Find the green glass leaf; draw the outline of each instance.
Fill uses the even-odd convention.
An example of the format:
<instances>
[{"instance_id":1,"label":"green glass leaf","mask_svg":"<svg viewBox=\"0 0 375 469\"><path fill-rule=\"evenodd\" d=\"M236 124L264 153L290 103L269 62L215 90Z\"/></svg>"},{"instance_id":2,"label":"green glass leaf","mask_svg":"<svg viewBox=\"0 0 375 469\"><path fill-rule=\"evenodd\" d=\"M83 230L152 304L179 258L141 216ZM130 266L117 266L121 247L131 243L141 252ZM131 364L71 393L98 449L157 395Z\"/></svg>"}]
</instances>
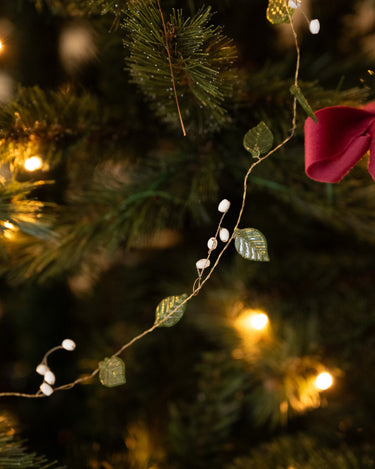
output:
<instances>
[{"instance_id":1,"label":"green glass leaf","mask_svg":"<svg viewBox=\"0 0 375 469\"><path fill-rule=\"evenodd\" d=\"M254 157L258 157L262 154L266 153L271 149L273 142L273 134L265 123L262 120L257 126L249 130L245 135L243 141L244 148Z\"/></svg>"},{"instance_id":2,"label":"green glass leaf","mask_svg":"<svg viewBox=\"0 0 375 469\"><path fill-rule=\"evenodd\" d=\"M289 17L293 15L294 10L288 6L287 0L269 0L268 6L266 14L268 21L273 24L288 23L289 21ZM289 15L288 13L289 10Z\"/></svg>"},{"instance_id":3,"label":"green glass leaf","mask_svg":"<svg viewBox=\"0 0 375 469\"><path fill-rule=\"evenodd\" d=\"M125 370L125 363L121 358L117 357L113 357L109 358L106 358L99 363L99 380L104 386L111 387L122 385L126 383Z\"/></svg>"},{"instance_id":4,"label":"green glass leaf","mask_svg":"<svg viewBox=\"0 0 375 469\"><path fill-rule=\"evenodd\" d=\"M188 296L187 294L183 294L179 296L171 296L164 299L159 303L156 309L155 314L155 325L158 325L160 323L159 327L171 327L175 325L182 317L185 311L186 307L186 303L181 306L179 306Z\"/></svg>"},{"instance_id":5,"label":"green glass leaf","mask_svg":"<svg viewBox=\"0 0 375 469\"><path fill-rule=\"evenodd\" d=\"M237 229L234 234L235 238L235 247L237 251L240 255L246 259L250 260L259 261L269 261L269 257L268 253L267 242L265 237L259 230L252 228L246 228L244 229Z\"/></svg>"},{"instance_id":6,"label":"green glass leaf","mask_svg":"<svg viewBox=\"0 0 375 469\"><path fill-rule=\"evenodd\" d=\"M315 115L313 110L306 99L301 90L300 87L293 84L290 88L290 90L291 94L295 96L297 100L308 116L312 118L317 123L317 119Z\"/></svg>"}]
</instances>

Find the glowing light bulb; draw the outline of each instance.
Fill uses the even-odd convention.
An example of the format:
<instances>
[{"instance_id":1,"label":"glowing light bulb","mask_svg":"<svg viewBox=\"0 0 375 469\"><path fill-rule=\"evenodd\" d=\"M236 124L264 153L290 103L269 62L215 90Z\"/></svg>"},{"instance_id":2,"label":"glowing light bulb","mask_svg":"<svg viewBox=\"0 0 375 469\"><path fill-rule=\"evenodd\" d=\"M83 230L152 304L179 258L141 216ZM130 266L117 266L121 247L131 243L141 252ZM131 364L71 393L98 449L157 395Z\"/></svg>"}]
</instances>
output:
<instances>
[{"instance_id":1,"label":"glowing light bulb","mask_svg":"<svg viewBox=\"0 0 375 469\"><path fill-rule=\"evenodd\" d=\"M0 52L2 50L3 46L2 41L0 41Z\"/></svg>"},{"instance_id":2,"label":"glowing light bulb","mask_svg":"<svg viewBox=\"0 0 375 469\"><path fill-rule=\"evenodd\" d=\"M237 328L244 331L255 330L260 331L265 330L269 322L268 316L263 312L254 310L250 310L244 313L237 319L236 324Z\"/></svg>"},{"instance_id":3,"label":"glowing light bulb","mask_svg":"<svg viewBox=\"0 0 375 469\"><path fill-rule=\"evenodd\" d=\"M315 387L321 391L326 390L331 387L333 383L333 379L332 375L328 372L321 372L316 378L315 383Z\"/></svg>"},{"instance_id":4,"label":"glowing light bulb","mask_svg":"<svg viewBox=\"0 0 375 469\"><path fill-rule=\"evenodd\" d=\"M256 313L258 314L253 314L250 318L250 323L253 329L260 330L262 330L266 328L269 321L268 316L264 313Z\"/></svg>"},{"instance_id":5,"label":"glowing light bulb","mask_svg":"<svg viewBox=\"0 0 375 469\"><path fill-rule=\"evenodd\" d=\"M26 159L24 163L24 167L26 170L31 172L37 170L41 168L43 163L41 158L38 156L33 156L31 157Z\"/></svg>"},{"instance_id":6,"label":"glowing light bulb","mask_svg":"<svg viewBox=\"0 0 375 469\"><path fill-rule=\"evenodd\" d=\"M7 228L3 231L3 235L6 239L11 240L15 238L15 234L17 230L16 226L10 222L9 221L5 221L3 224L4 228Z\"/></svg>"}]
</instances>

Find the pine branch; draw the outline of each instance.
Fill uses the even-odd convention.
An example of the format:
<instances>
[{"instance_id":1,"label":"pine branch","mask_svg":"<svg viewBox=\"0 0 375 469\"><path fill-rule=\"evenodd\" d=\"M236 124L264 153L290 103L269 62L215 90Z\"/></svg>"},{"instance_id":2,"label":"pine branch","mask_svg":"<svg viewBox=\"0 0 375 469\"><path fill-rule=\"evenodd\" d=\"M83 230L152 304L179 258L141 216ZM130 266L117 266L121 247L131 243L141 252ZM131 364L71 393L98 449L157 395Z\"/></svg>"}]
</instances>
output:
<instances>
[{"instance_id":1,"label":"pine branch","mask_svg":"<svg viewBox=\"0 0 375 469\"><path fill-rule=\"evenodd\" d=\"M191 18L184 19L180 10L173 10L168 23L169 46L176 85L178 101L180 105L182 118L188 128L195 129L201 132L217 130L228 122L228 115L224 106L225 100L231 96L235 72L232 67L236 54L232 41L222 34L221 28L208 25L211 15L211 8L201 10ZM169 63L165 48L165 41L162 23L155 0L138 0L129 3L123 25L127 36L123 43L129 51L129 56L126 61L132 79L140 88L156 115L169 124L175 126L179 122L176 112Z\"/></svg>"},{"instance_id":2,"label":"pine branch","mask_svg":"<svg viewBox=\"0 0 375 469\"><path fill-rule=\"evenodd\" d=\"M27 448L24 441L20 441L14 433L14 428L10 428L6 414L5 415L0 416L0 468L9 469L15 467L21 469L44 469L51 468L59 469L53 461L49 463L46 457L38 455ZM60 469L64 469L61 466Z\"/></svg>"},{"instance_id":3,"label":"pine branch","mask_svg":"<svg viewBox=\"0 0 375 469\"><path fill-rule=\"evenodd\" d=\"M306 178L304 170L304 162L301 156L303 150L299 146L284 155L284 164L275 166L272 161L267 162L251 180L253 191L267 191L273 194L280 200L292 206L299 212L306 214L339 232L353 235L357 238L373 244L375 240L375 220L374 216L375 204L373 196L374 192L374 184L367 171L367 162L365 158L356 166L340 185L332 185L317 183ZM271 180L269 174L273 175Z\"/></svg>"},{"instance_id":4,"label":"pine branch","mask_svg":"<svg viewBox=\"0 0 375 469\"><path fill-rule=\"evenodd\" d=\"M325 447L323 442L303 434L292 434L288 436L284 436L262 445L258 448L251 451L250 457L239 458L226 468L229 469L266 469L280 467L292 467L296 469L320 469L324 468L337 469L369 469L374 467L372 451L367 448L359 448L357 454L351 450L345 445L341 445L336 448Z\"/></svg>"},{"instance_id":5,"label":"pine branch","mask_svg":"<svg viewBox=\"0 0 375 469\"><path fill-rule=\"evenodd\" d=\"M50 225L56 237L47 238L42 242L20 233L12 240L4 239L4 245L12 261L2 265L2 272L10 278L19 282L24 278L37 278L41 281L54 275L80 268L81 264L93 264L92 270L96 271L98 264L98 255L109 259L119 249L147 247L154 237L165 228L176 230L180 228L184 219L188 213L198 222L208 218L205 210L198 204L198 200L206 200L215 197L217 188L212 168L214 162L208 157L197 166L195 154L189 154L183 158L179 151L171 156L170 162L167 166L164 161L165 153L157 151L153 158L150 156L147 163L141 162L137 165L108 163L98 166L91 183L80 189L76 184L72 184L65 194L65 205L50 207L56 221Z\"/></svg>"},{"instance_id":6,"label":"pine branch","mask_svg":"<svg viewBox=\"0 0 375 469\"><path fill-rule=\"evenodd\" d=\"M115 14L119 14L121 10L126 4L126 0L71 0L67 1L61 0L29 0L34 3L39 12L45 6L49 8L53 14L64 16L77 16L100 15L104 15L110 13Z\"/></svg>"},{"instance_id":7,"label":"pine branch","mask_svg":"<svg viewBox=\"0 0 375 469\"><path fill-rule=\"evenodd\" d=\"M71 136L80 136L89 130L97 128L99 124L105 122L105 118L96 98L88 93L84 93L79 96L67 88L59 91L45 91L36 86L28 88L19 87L12 101L0 107L0 137L13 140L33 137L37 139L42 137L51 142Z\"/></svg>"},{"instance_id":8,"label":"pine branch","mask_svg":"<svg viewBox=\"0 0 375 469\"><path fill-rule=\"evenodd\" d=\"M172 453L177 462L184 462L187 467L206 468L210 464L216 466L222 464L224 458L230 447L229 437L235 424L240 418L242 403L238 396L241 391L246 373L233 363L231 357L223 353L206 353L197 367L198 377L198 386L195 394L197 398L188 403L175 403L170 409L169 432L169 438L172 448Z\"/></svg>"},{"instance_id":9,"label":"pine branch","mask_svg":"<svg viewBox=\"0 0 375 469\"><path fill-rule=\"evenodd\" d=\"M46 207L52 208L52 205L43 203L34 199L29 198L33 190L34 191L47 183L45 181L27 182L3 181L0 185L0 230L8 241L14 238L18 231L40 239L49 240L56 239L51 229L53 220L52 216L46 212Z\"/></svg>"},{"instance_id":10,"label":"pine branch","mask_svg":"<svg viewBox=\"0 0 375 469\"><path fill-rule=\"evenodd\" d=\"M238 83L235 90L233 99L235 103L234 108L237 125L248 126L251 121L255 124L262 120L268 123L276 136L285 134L289 129L290 99L289 88L291 84L290 76L285 77L286 71L283 63L276 63L271 65L269 64L251 74L239 72ZM300 85L307 99L314 110L333 105L359 106L368 102L372 94L368 87L354 87L342 90L339 83L335 89L326 89L317 81L300 81ZM298 122L302 124L306 117L302 109L298 109ZM303 129L301 124L297 132L302 134Z\"/></svg>"}]
</instances>

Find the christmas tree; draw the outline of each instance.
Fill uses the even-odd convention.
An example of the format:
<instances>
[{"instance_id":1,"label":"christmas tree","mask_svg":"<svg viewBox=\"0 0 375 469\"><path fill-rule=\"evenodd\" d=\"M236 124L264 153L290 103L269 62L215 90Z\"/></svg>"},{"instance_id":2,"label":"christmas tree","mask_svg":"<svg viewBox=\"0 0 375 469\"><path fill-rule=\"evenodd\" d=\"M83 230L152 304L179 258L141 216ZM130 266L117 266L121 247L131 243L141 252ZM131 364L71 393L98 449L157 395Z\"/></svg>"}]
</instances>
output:
<instances>
[{"instance_id":1,"label":"christmas tree","mask_svg":"<svg viewBox=\"0 0 375 469\"><path fill-rule=\"evenodd\" d=\"M255 469L375 468L373 423L374 351L372 333L375 323L372 255L375 239L373 163L371 157L374 118L374 48L375 6L372 1L212 0L209 5L191 0L4 0L0 6L0 350L0 467L51 467L157 469L194 468Z\"/></svg>"}]
</instances>

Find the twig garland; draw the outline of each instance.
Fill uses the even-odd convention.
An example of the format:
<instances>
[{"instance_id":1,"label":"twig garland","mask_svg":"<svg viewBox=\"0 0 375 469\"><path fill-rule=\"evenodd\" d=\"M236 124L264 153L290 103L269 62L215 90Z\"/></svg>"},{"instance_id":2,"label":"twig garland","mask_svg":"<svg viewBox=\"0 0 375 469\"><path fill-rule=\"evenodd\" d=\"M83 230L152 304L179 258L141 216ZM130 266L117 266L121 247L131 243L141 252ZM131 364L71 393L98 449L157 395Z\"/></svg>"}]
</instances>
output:
<instances>
[{"instance_id":1,"label":"twig garland","mask_svg":"<svg viewBox=\"0 0 375 469\"><path fill-rule=\"evenodd\" d=\"M203 271L199 272L190 294L187 298L176 306L161 320L126 343L113 354L112 357L118 356L135 343L152 332L171 317L176 311L188 302L201 291L203 287L213 274L216 268L219 264L222 256L229 246L235 235L235 230L239 227L246 203L248 178L256 166L265 160L289 142L293 138L297 126L296 122L297 114L297 100L294 96L293 102L292 115L292 127L288 136L279 144L262 157L258 157L250 166L244 178L243 187L242 203L231 235L222 248L212 266L203 279ZM53 392L71 389L77 385L92 380L99 372L99 366L89 374L81 377L70 383L54 388ZM289 20L294 39L296 52L296 65L294 79L295 87L298 83L300 64L300 52L297 34L294 27L292 17L288 11ZM177 107L184 136L186 135L179 107L169 49L168 46L167 33L162 12L161 12L159 0L157 0L160 13L162 18L164 31L166 39L167 49ZM35 398L48 397L39 390L35 393L31 394L12 392L1 392L0 397L12 397ZM222 214L216 233L216 237L219 232L225 213ZM53 347L45 356L55 350L60 347ZM209 249L208 256L209 258L213 249Z\"/></svg>"}]
</instances>

